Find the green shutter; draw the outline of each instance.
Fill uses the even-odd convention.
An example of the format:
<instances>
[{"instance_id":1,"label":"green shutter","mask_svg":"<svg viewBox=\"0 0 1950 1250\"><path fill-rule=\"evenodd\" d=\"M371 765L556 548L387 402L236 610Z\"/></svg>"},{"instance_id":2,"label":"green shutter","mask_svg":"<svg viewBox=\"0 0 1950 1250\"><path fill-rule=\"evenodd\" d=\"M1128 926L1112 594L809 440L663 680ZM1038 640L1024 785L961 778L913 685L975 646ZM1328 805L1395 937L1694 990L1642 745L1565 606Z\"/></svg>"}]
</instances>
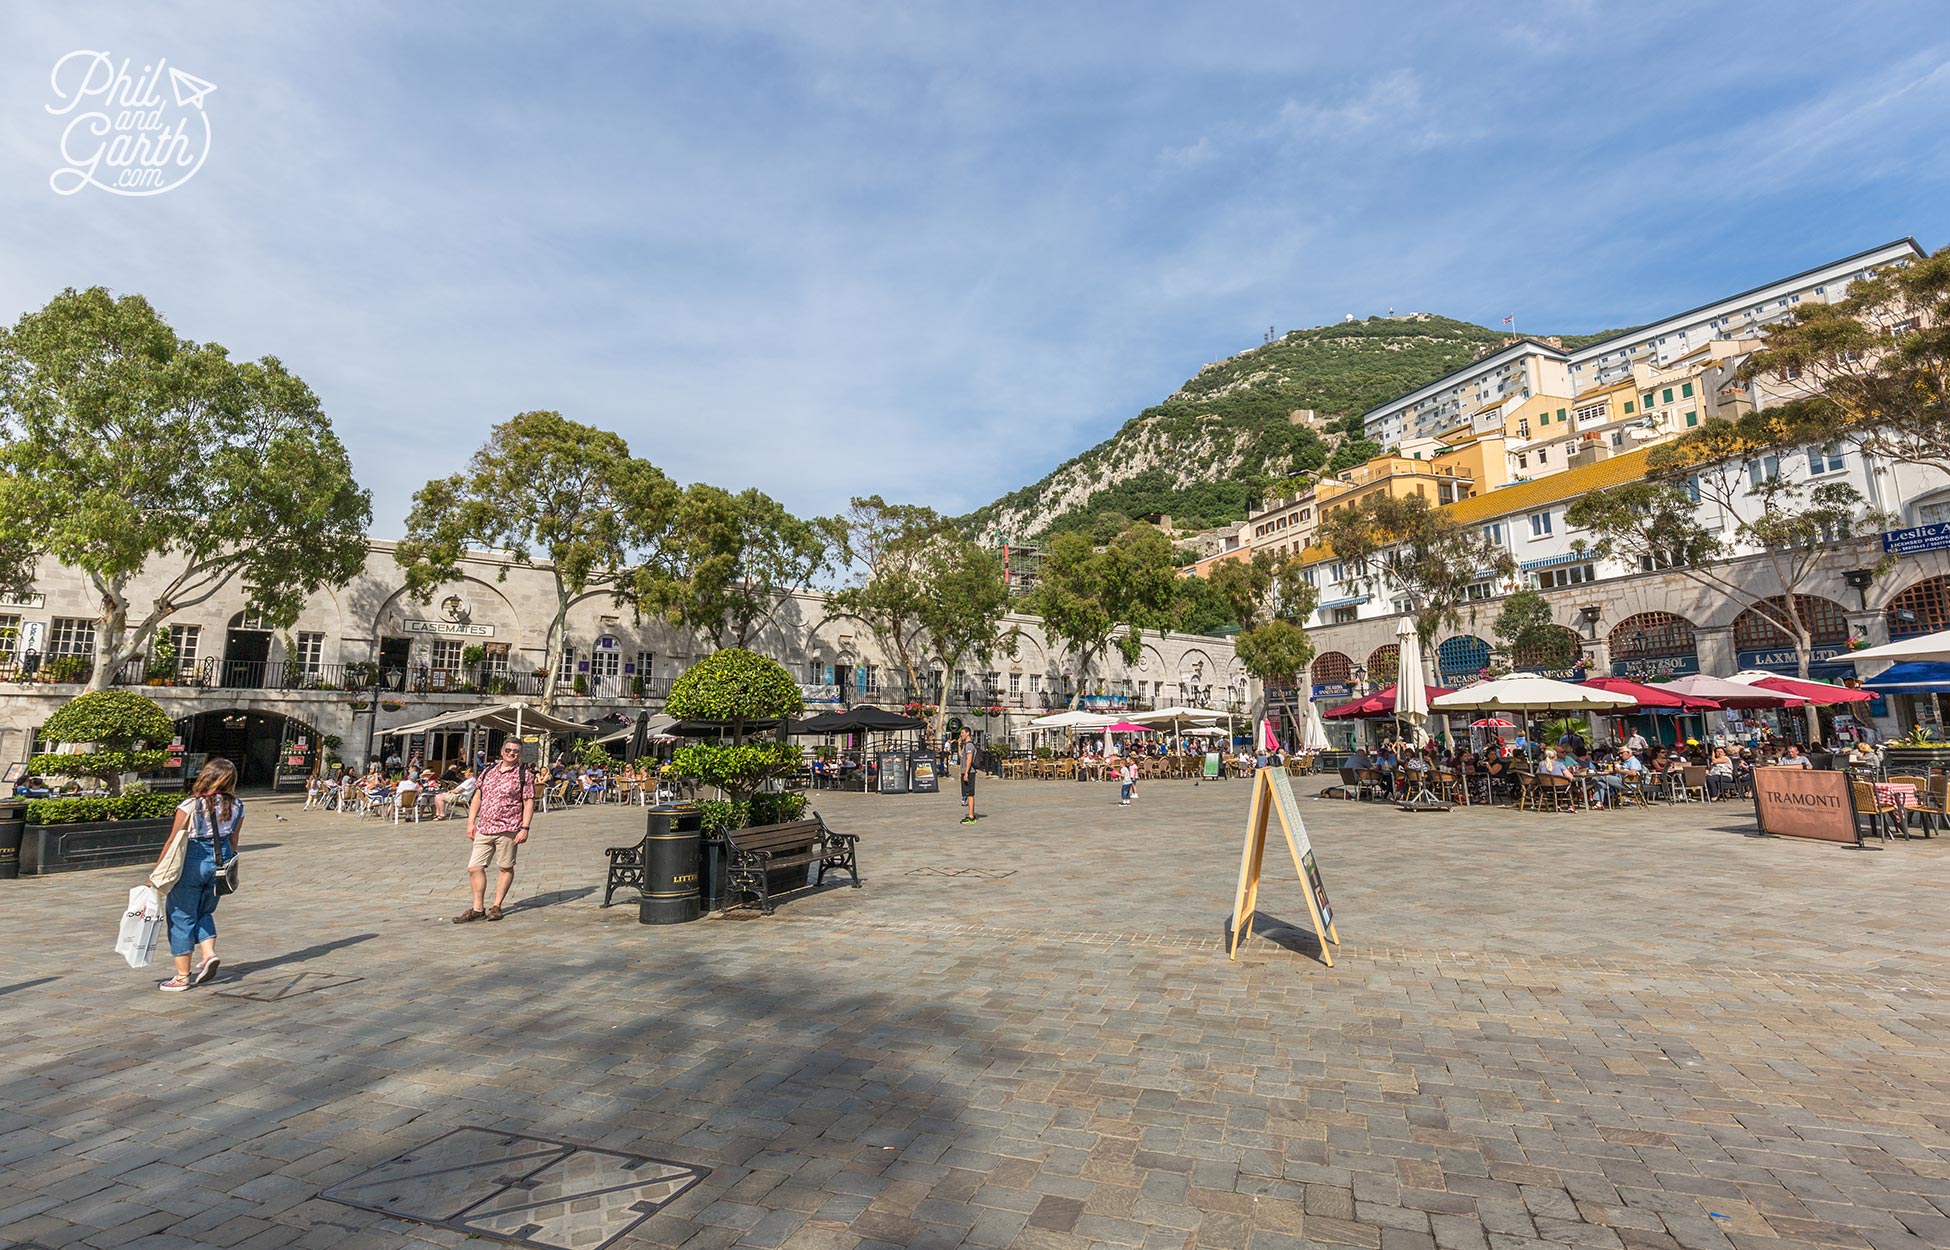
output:
<instances>
[{"instance_id":1,"label":"green shutter","mask_svg":"<svg viewBox=\"0 0 1950 1250\"><path fill-rule=\"evenodd\" d=\"M1698 422L1698 415L1696 411L1691 411L1686 414L1686 423L1688 427L1696 426Z\"/></svg>"},{"instance_id":2,"label":"green shutter","mask_svg":"<svg viewBox=\"0 0 1950 1250\"><path fill-rule=\"evenodd\" d=\"M1653 392L1646 392L1643 396L1643 406L1646 410L1650 410L1655 401Z\"/></svg>"},{"instance_id":3,"label":"green shutter","mask_svg":"<svg viewBox=\"0 0 1950 1250\"><path fill-rule=\"evenodd\" d=\"M1633 401L1625 401L1623 410L1626 415L1631 415L1634 411L1634 405Z\"/></svg>"},{"instance_id":4,"label":"green shutter","mask_svg":"<svg viewBox=\"0 0 1950 1250\"><path fill-rule=\"evenodd\" d=\"M1694 393L1694 388L1692 382L1687 382L1683 384L1681 389L1682 397L1692 397Z\"/></svg>"},{"instance_id":5,"label":"green shutter","mask_svg":"<svg viewBox=\"0 0 1950 1250\"><path fill-rule=\"evenodd\" d=\"M1672 388L1665 388L1662 393L1662 401L1666 403L1673 403L1674 396Z\"/></svg>"},{"instance_id":6,"label":"green shutter","mask_svg":"<svg viewBox=\"0 0 1950 1250\"><path fill-rule=\"evenodd\" d=\"M1556 416L1560 422L1564 421L1566 418L1566 409L1562 408L1556 409Z\"/></svg>"}]
</instances>

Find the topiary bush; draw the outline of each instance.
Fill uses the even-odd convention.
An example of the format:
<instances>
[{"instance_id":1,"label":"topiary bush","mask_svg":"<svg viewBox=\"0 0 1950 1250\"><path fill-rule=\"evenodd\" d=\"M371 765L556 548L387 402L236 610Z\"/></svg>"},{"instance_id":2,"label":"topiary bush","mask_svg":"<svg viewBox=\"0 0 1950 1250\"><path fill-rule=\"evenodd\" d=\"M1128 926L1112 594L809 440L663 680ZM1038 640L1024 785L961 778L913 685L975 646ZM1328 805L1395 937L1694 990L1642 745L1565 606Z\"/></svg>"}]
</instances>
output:
<instances>
[{"instance_id":1,"label":"topiary bush","mask_svg":"<svg viewBox=\"0 0 1950 1250\"><path fill-rule=\"evenodd\" d=\"M164 767L166 752L151 744L167 745L175 733L175 721L153 700L126 690L103 690L80 695L52 714L41 731L44 739L63 745L94 745L93 752L46 754L34 758L29 765L30 772L92 777L104 781L111 794L120 795L122 774L153 771Z\"/></svg>"},{"instance_id":2,"label":"topiary bush","mask_svg":"<svg viewBox=\"0 0 1950 1250\"><path fill-rule=\"evenodd\" d=\"M797 747L778 742L732 743L692 743L679 748L673 753L672 765L680 775L698 778L718 788L733 801L742 803L753 796L768 780L795 775L800 766L801 752Z\"/></svg>"},{"instance_id":3,"label":"topiary bush","mask_svg":"<svg viewBox=\"0 0 1950 1250\"><path fill-rule=\"evenodd\" d=\"M752 795L748 803L748 823L752 825L763 825L784 823L796 820L803 816L808 806L808 798L805 794L787 791L764 791Z\"/></svg>"},{"instance_id":4,"label":"topiary bush","mask_svg":"<svg viewBox=\"0 0 1950 1250\"><path fill-rule=\"evenodd\" d=\"M739 726L748 723L798 715L804 708L802 692L790 674L778 662L744 649L729 647L695 663L674 681L664 707L668 714L680 720L718 722L733 725L734 736L742 736Z\"/></svg>"},{"instance_id":5,"label":"topiary bush","mask_svg":"<svg viewBox=\"0 0 1950 1250\"><path fill-rule=\"evenodd\" d=\"M170 817L181 800L178 794L132 793L113 798L55 798L31 800L26 803L25 819L27 824L46 825L93 822L158 819Z\"/></svg>"}]
</instances>

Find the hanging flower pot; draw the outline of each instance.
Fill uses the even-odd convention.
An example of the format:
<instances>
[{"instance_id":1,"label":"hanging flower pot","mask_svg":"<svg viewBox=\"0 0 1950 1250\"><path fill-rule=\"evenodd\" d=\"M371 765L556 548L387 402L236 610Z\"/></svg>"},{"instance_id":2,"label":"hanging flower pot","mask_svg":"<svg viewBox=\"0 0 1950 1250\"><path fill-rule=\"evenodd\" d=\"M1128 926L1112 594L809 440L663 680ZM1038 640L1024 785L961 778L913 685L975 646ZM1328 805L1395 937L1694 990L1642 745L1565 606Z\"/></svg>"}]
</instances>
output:
<instances>
[{"instance_id":1,"label":"hanging flower pot","mask_svg":"<svg viewBox=\"0 0 1950 1250\"><path fill-rule=\"evenodd\" d=\"M390 712L396 712L402 710L405 705L402 701L394 700L381 700L380 707L384 710Z\"/></svg>"}]
</instances>

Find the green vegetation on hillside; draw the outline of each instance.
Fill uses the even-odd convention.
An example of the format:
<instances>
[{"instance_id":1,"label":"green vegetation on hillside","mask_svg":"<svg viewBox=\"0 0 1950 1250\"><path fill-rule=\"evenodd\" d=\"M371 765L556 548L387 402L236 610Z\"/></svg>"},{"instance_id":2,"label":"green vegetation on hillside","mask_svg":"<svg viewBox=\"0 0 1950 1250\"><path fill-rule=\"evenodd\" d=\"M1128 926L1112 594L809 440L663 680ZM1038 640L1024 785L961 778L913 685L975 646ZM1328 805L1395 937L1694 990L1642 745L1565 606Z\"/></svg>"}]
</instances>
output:
<instances>
[{"instance_id":1,"label":"green vegetation on hillside","mask_svg":"<svg viewBox=\"0 0 1950 1250\"><path fill-rule=\"evenodd\" d=\"M1292 332L1203 369L1175 394L1126 422L1116 434L1067 462L1049 475L963 518L966 529L979 534L1003 524L1016 542L1081 531L1100 543L1123 531L1131 521L1169 515L1181 532L1240 521L1267 497L1283 493L1293 475L1349 468L1384 450L1362 436L1361 413L1468 363L1509 339L1503 332L1448 318L1418 315L1346 322ZM1070 495L1078 482L1108 482L1077 504L1054 510L1045 500ZM1622 332L1611 330L1589 335L1560 336L1567 350ZM1290 421L1291 412L1314 409L1320 429Z\"/></svg>"}]
</instances>

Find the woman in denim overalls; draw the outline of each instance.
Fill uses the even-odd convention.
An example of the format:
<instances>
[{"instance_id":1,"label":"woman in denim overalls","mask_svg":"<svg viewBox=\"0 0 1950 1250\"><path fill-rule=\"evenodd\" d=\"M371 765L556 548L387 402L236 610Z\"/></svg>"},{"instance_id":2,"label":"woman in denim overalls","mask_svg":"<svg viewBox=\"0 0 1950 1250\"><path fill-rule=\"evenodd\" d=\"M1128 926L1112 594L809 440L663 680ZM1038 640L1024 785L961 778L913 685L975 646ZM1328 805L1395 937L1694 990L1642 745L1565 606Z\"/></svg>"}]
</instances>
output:
<instances>
[{"instance_id":1,"label":"woman in denim overalls","mask_svg":"<svg viewBox=\"0 0 1950 1250\"><path fill-rule=\"evenodd\" d=\"M181 876L168 893L166 907L170 947L175 963L175 976L158 987L165 992L176 992L211 981L221 964L215 950L216 868L236 853L237 837L243 818L243 804L235 797L236 767L228 760L214 757L206 762L193 782L190 797L177 808L171 838L188 828ZM192 952L201 954L202 962L192 975Z\"/></svg>"}]
</instances>

